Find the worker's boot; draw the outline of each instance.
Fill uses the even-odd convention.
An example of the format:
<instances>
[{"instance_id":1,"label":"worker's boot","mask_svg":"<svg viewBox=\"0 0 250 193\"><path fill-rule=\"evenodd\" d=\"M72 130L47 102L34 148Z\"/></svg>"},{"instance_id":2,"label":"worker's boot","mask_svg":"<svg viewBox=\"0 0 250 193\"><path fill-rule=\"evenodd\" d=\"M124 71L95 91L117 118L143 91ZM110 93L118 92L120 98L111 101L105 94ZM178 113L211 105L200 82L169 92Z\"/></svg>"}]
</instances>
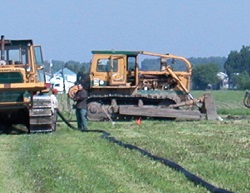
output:
<instances>
[{"instance_id":1,"label":"worker's boot","mask_svg":"<svg viewBox=\"0 0 250 193\"><path fill-rule=\"evenodd\" d=\"M81 132L84 132L89 129L86 127L82 127Z\"/></svg>"}]
</instances>

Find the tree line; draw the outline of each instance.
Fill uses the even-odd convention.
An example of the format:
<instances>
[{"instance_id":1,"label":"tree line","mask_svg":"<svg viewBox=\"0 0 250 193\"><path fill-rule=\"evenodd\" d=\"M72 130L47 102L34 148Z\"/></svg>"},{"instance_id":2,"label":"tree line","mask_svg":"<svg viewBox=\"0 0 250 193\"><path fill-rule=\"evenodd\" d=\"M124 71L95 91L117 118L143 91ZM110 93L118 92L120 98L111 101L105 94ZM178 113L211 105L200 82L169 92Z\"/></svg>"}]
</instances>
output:
<instances>
[{"instance_id":1,"label":"tree line","mask_svg":"<svg viewBox=\"0 0 250 193\"><path fill-rule=\"evenodd\" d=\"M216 85L216 88L219 88L220 82L221 80L216 76L219 71L223 72L228 75L228 79L229 89L234 89L243 90L250 89L250 46L245 46L243 45L240 51L231 51L227 58L221 58L221 62L219 63L220 60L215 60L210 62L204 63L198 63L200 64L193 67L193 74L192 78L193 84L193 89L206 89L209 84ZM223 66L221 65L223 62Z\"/></svg>"},{"instance_id":2,"label":"tree line","mask_svg":"<svg viewBox=\"0 0 250 193\"><path fill-rule=\"evenodd\" d=\"M229 88L237 89L241 90L250 89L250 46L244 46L238 51L231 51L227 57L202 57L194 58L196 57L187 58L193 66L192 81L192 89L197 90L203 90L208 88L208 85L213 85L213 88L220 89L221 81L216 74L219 72L223 72L228 75L229 80ZM76 61L71 60L67 62L55 60L50 61L45 61L44 66L45 71L52 74L61 69L65 67L76 73L88 73L90 62L85 62L81 63ZM147 65L151 65L156 62L152 59L143 59L142 64L143 68L147 69Z\"/></svg>"},{"instance_id":3,"label":"tree line","mask_svg":"<svg viewBox=\"0 0 250 193\"><path fill-rule=\"evenodd\" d=\"M87 73L89 69L90 63L85 62L81 63L80 62L71 60L66 62L62 61L54 60L50 60L52 61L44 61L44 68L45 72L50 73L48 74L53 74L58 71L62 69L63 68L67 68L72 71L76 73L80 72Z\"/></svg>"}]
</instances>

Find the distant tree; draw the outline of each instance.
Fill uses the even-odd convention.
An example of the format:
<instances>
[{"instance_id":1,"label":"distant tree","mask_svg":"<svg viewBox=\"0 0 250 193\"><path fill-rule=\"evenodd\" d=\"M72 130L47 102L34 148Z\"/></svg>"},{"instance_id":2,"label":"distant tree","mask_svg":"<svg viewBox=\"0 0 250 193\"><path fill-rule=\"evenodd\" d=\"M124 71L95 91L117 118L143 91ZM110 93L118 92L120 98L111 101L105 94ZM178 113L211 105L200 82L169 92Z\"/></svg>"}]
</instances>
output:
<instances>
[{"instance_id":1,"label":"distant tree","mask_svg":"<svg viewBox=\"0 0 250 193\"><path fill-rule=\"evenodd\" d=\"M47 72L53 74L57 71L61 69L62 69L65 64L65 62L61 61L54 60L50 61L44 61L44 68L45 72Z\"/></svg>"},{"instance_id":2,"label":"distant tree","mask_svg":"<svg viewBox=\"0 0 250 193\"><path fill-rule=\"evenodd\" d=\"M193 67L197 65L204 64L208 64L210 63L217 64L219 68L219 71L225 72L224 65L227 59L226 57L222 57L218 56L216 57L193 57L187 58L192 65ZM145 58L141 63L142 70L147 70L158 71L160 68L160 59L152 58ZM173 61L168 61L168 64L172 66L174 70L182 71L186 69L182 68L185 66L184 64L177 60L173 63L171 62Z\"/></svg>"},{"instance_id":3,"label":"distant tree","mask_svg":"<svg viewBox=\"0 0 250 193\"><path fill-rule=\"evenodd\" d=\"M65 63L66 62L61 61L53 60L51 61L52 65L52 68L51 66L52 70L51 69L52 74L53 74L58 71L62 69L64 67Z\"/></svg>"},{"instance_id":4,"label":"distant tree","mask_svg":"<svg viewBox=\"0 0 250 193\"><path fill-rule=\"evenodd\" d=\"M54 60L50 61L52 62L46 61L44 61L44 68L45 72L51 73L53 74L59 70L61 70L63 68L67 68L72 71L76 73L77 74L79 72L88 73L89 69L90 63L85 63L87 62L82 63L75 61L69 60L71 61L66 62Z\"/></svg>"},{"instance_id":5,"label":"distant tree","mask_svg":"<svg viewBox=\"0 0 250 193\"><path fill-rule=\"evenodd\" d=\"M240 60L239 53L236 51L231 51L229 55L228 54L228 58L224 65L224 67L228 76L231 77L232 74L235 73L239 73L239 68Z\"/></svg>"},{"instance_id":6,"label":"distant tree","mask_svg":"<svg viewBox=\"0 0 250 193\"><path fill-rule=\"evenodd\" d=\"M243 46L241 50L240 49L241 62L241 66L240 71L241 73L245 71L249 74L250 74L250 46Z\"/></svg>"},{"instance_id":7,"label":"distant tree","mask_svg":"<svg viewBox=\"0 0 250 193\"><path fill-rule=\"evenodd\" d=\"M250 47L248 46L243 46L240 52L236 51L231 51L229 55L228 54L228 58L226 61L224 65L225 70L229 77L231 77L232 74L237 73L242 73L243 71L247 71L248 74L250 74Z\"/></svg>"},{"instance_id":8,"label":"distant tree","mask_svg":"<svg viewBox=\"0 0 250 193\"><path fill-rule=\"evenodd\" d=\"M247 71L243 71L243 72L239 74L236 76L235 77L236 81L236 85L237 89L242 90L250 89L250 79L249 75Z\"/></svg>"},{"instance_id":9,"label":"distant tree","mask_svg":"<svg viewBox=\"0 0 250 193\"><path fill-rule=\"evenodd\" d=\"M49 73L50 71L50 63L48 61L44 61L44 71Z\"/></svg>"},{"instance_id":10,"label":"distant tree","mask_svg":"<svg viewBox=\"0 0 250 193\"><path fill-rule=\"evenodd\" d=\"M66 67L76 73L80 72L85 73L87 73L89 69L89 65L91 64L87 63L82 63L74 61L68 61L65 66Z\"/></svg>"},{"instance_id":11,"label":"distant tree","mask_svg":"<svg viewBox=\"0 0 250 193\"><path fill-rule=\"evenodd\" d=\"M89 73L90 66L90 62L85 62L81 64L82 66L80 70L81 72L85 73Z\"/></svg>"},{"instance_id":12,"label":"distant tree","mask_svg":"<svg viewBox=\"0 0 250 193\"><path fill-rule=\"evenodd\" d=\"M243 82L242 82L246 77L246 72L249 76L250 72L250 46L242 46L241 50L239 52L237 51L231 51L226 62L225 61L224 67L229 77L229 83L230 83L229 87L233 88L236 84L237 85L239 86L236 88L240 88L242 86ZM242 81L240 83L236 82L238 81Z\"/></svg>"},{"instance_id":13,"label":"distant tree","mask_svg":"<svg viewBox=\"0 0 250 193\"><path fill-rule=\"evenodd\" d=\"M78 62L70 60L71 61L66 62L65 67L66 68L67 68L76 73L80 71L81 66L80 62Z\"/></svg>"},{"instance_id":14,"label":"distant tree","mask_svg":"<svg viewBox=\"0 0 250 193\"><path fill-rule=\"evenodd\" d=\"M217 77L217 73L219 72L219 68L217 64L213 64L211 63L209 64L204 64L196 65L193 69L192 81L194 90L203 90L207 89L209 84L212 85L216 85L219 83L219 79Z\"/></svg>"},{"instance_id":15,"label":"distant tree","mask_svg":"<svg viewBox=\"0 0 250 193\"><path fill-rule=\"evenodd\" d=\"M159 71L160 69L160 60L159 58L155 59L157 58L145 58L141 63L141 69L147 71Z\"/></svg>"},{"instance_id":16,"label":"distant tree","mask_svg":"<svg viewBox=\"0 0 250 193\"><path fill-rule=\"evenodd\" d=\"M197 57L191 57L187 59L192 63L193 67L200 64L208 64L210 63L217 64L219 68L219 71L223 72L225 71L224 66L224 65L227 59L226 57L222 57L219 56L215 57L201 57L195 58Z\"/></svg>"}]
</instances>

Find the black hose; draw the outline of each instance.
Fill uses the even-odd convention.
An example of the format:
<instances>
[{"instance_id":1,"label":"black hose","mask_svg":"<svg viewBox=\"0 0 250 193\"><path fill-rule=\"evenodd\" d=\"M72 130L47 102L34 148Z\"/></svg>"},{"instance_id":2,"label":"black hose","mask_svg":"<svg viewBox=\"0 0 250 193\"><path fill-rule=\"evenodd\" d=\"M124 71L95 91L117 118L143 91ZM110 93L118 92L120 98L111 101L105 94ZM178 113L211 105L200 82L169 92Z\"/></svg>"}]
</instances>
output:
<instances>
[{"instance_id":1,"label":"black hose","mask_svg":"<svg viewBox=\"0 0 250 193\"><path fill-rule=\"evenodd\" d=\"M82 132L93 132L102 133L102 134L101 138L105 139L111 142L119 145L123 147L127 148L131 150L136 150L142 154L146 156L147 156L153 160L158 161L167 166L173 169L182 173L186 176L188 180L192 181L195 185L200 185L207 189L208 190L213 193L234 193L225 189L218 188L215 186L209 183L197 176L193 174L178 164L165 158L159 157L152 154L147 151L136 146L131 144L128 144L116 139L115 137L111 137L109 133L103 130L85 130ZM71 128L75 130L77 130L77 128L76 128L67 121L59 111L58 110L58 114L67 125Z\"/></svg>"},{"instance_id":2,"label":"black hose","mask_svg":"<svg viewBox=\"0 0 250 193\"><path fill-rule=\"evenodd\" d=\"M77 130L77 128L70 124L68 120L66 120L64 116L63 116L59 110L57 110L57 113L59 116L67 125L69 127L72 129Z\"/></svg>"}]
</instances>

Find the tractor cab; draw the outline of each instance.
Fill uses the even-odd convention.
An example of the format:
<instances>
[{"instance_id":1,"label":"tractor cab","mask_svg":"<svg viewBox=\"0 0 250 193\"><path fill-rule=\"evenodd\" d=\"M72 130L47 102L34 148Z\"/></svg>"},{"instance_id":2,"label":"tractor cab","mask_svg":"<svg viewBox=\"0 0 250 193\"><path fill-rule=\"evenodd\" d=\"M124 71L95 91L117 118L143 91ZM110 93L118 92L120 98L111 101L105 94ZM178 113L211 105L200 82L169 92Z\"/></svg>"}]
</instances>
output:
<instances>
[{"instance_id":1,"label":"tractor cab","mask_svg":"<svg viewBox=\"0 0 250 193\"><path fill-rule=\"evenodd\" d=\"M40 83L44 85L45 78L43 68L43 59L42 55L41 46L34 46L32 40L5 40L3 35L1 37L0 43L1 47L0 74L1 72L0 84L3 83ZM10 77L7 80L6 77Z\"/></svg>"},{"instance_id":2,"label":"tractor cab","mask_svg":"<svg viewBox=\"0 0 250 193\"><path fill-rule=\"evenodd\" d=\"M136 51L92 51L93 55L92 62L91 60L90 79L90 86L92 87L117 86L122 86L129 87L135 85L135 76L137 71L138 73L138 66L137 57L140 52Z\"/></svg>"}]
</instances>

